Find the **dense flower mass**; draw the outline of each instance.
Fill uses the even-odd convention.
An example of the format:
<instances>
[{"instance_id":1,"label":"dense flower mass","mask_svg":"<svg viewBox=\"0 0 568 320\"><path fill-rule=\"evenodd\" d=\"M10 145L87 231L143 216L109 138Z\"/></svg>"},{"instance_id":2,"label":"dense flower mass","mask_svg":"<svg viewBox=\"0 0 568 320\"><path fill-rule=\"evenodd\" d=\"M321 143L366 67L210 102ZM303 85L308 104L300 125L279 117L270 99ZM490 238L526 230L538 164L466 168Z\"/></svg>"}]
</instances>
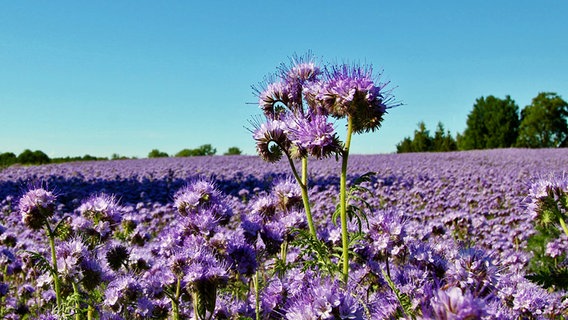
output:
<instances>
[{"instance_id":1,"label":"dense flower mass","mask_svg":"<svg viewBox=\"0 0 568 320\"><path fill-rule=\"evenodd\" d=\"M366 220L351 219L348 230L360 236L351 248L353 256L347 285L338 279L316 250L305 251L307 223L303 210L302 190L286 170L251 156L149 159L65 164L30 167L11 167L0 172L0 268L5 271L0 282L0 316L9 319L51 319L56 302L53 278L49 270L50 260L44 232L31 229L21 220L24 212L47 210L54 238L61 295L68 298L76 291L81 300L78 308L85 319L91 306L94 319L172 319L175 305L179 319L195 317L221 319L241 318L282 319L544 319L567 317L566 290L559 279L566 264L567 242L561 224L563 191L568 155L565 149L527 150L509 149L436 154L352 155L349 182L370 171L377 172L353 191L352 207L364 200ZM335 174L340 165L333 157L311 161L309 193L320 246L333 250L341 244L340 229L330 218L335 213L339 182ZM21 194L20 189L32 179L41 179L58 190L57 198L48 191ZM545 236L549 241L541 245L541 267L553 262L550 269L537 269L533 252L525 251ZM544 209L558 211L546 228L539 221ZM63 299L63 310L75 310L73 299ZM550 285L542 277L547 274L558 276ZM331 264L337 266L339 255L330 255Z\"/></svg>"}]
</instances>

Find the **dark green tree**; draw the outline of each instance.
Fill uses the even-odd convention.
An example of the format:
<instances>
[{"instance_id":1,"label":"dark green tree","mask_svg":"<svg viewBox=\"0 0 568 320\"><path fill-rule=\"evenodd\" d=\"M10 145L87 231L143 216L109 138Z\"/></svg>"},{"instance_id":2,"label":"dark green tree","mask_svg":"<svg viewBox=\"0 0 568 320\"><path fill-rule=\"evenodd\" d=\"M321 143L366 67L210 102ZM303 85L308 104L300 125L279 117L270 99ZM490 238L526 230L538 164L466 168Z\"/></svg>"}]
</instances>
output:
<instances>
[{"instance_id":1,"label":"dark green tree","mask_svg":"<svg viewBox=\"0 0 568 320\"><path fill-rule=\"evenodd\" d=\"M397 153L414 152L441 152L457 150L457 144L455 139L454 139L449 131L446 132L442 123L438 123L434 137L431 137L429 130L427 130L425 123L422 121L418 123L418 129L414 131L413 140L409 137L405 137L401 142L396 145Z\"/></svg>"},{"instance_id":2,"label":"dark green tree","mask_svg":"<svg viewBox=\"0 0 568 320\"><path fill-rule=\"evenodd\" d=\"M213 148L211 144L206 144L202 145L196 149L195 150L195 155L200 156L208 156L215 155L216 153L216 148Z\"/></svg>"},{"instance_id":3,"label":"dark green tree","mask_svg":"<svg viewBox=\"0 0 568 320\"><path fill-rule=\"evenodd\" d=\"M231 147L229 148L228 148L227 152L224 153L224 155L241 155L242 153L242 151L237 147Z\"/></svg>"},{"instance_id":4,"label":"dark green tree","mask_svg":"<svg viewBox=\"0 0 568 320\"><path fill-rule=\"evenodd\" d=\"M397 153L404 153L413 152L412 145L412 140L409 138L411 137L405 137L401 142L396 145L397 151Z\"/></svg>"},{"instance_id":5,"label":"dark green tree","mask_svg":"<svg viewBox=\"0 0 568 320\"><path fill-rule=\"evenodd\" d=\"M429 132L426 128L426 124L422 121L418 123L418 130L414 130L414 137L412 141L412 148L413 152L424 152L431 151L432 146L433 142Z\"/></svg>"},{"instance_id":6,"label":"dark green tree","mask_svg":"<svg viewBox=\"0 0 568 320\"><path fill-rule=\"evenodd\" d=\"M164 152L162 152L157 149L153 149L148 155L148 158L155 158L168 157L168 154Z\"/></svg>"},{"instance_id":7,"label":"dark green tree","mask_svg":"<svg viewBox=\"0 0 568 320\"><path fill-rule=\"evenodd\" d=\"M445 132L444 125L439 121L432 141L433 146L432 147L432 151L442 152L453 151L457 150L457 144L455 139L454 139L449 131Z\"/></svg>"},{"instance_id":8,"label":"dark green tree","mask_svg":"<svg viewBox=\"0 0 568 320\"><path fill-rule=\"evenodd\" d=\"M500 99L491 95L486 98L482 97L477 99L475 104L467 119L467 126L463 134L460 138L458 147L463 150L478 149L505 148L513 146L517 140L519 124L518 105L507 95L505 99Z\"/></svg>"},{"instance_id":9,"label":"dark green tree","mask_svg":"<svg viewBox=\"0 0 568 320\"><path fill-rule=\"evenodd\" d=\"M188 149L186 148L181 150L175 154L175 157L187 157L194 156L194 153L192 149Z\"/></svg>"},{"instance_id":10,"label":"dark green tree","mask_svg":"<svg viewBox=\"0 0 568 320\"><path fill-rule=\"evenodd\" d=\"M17 162L21 164L32 164L36 165L41 164L45 164L50 163L50 159L46 154L39 150L33 151L27 149L23 151L23 152L19 154L17 158Z\"/></svg>"},{"instance_id":11,"label":"dark green tree","mask_svg":"<svg viewBox=\"0 0 568 320\"><path fill-rule=\"evenodd\" d=\"M11 165L15 163L16 163L17 159L16 155L14 153L10 152L5 152L0 154L0 167L10 166Z\"/></svg>"},{"instance_id":12,"label":"dark green tree","mask_svg":"<svg viewBox=\"0 0 568 320\"><path fill-rule=\"evenodd\" d=\"M568 103L555 93L549 92L541 92L533 99L531 104L525 107L521 112L521 119L518 138L516 144L518 147L539 148L561 147L566 145L568 137L568 127L567 123L568 113Z\"/></svg>"}]
</instances>

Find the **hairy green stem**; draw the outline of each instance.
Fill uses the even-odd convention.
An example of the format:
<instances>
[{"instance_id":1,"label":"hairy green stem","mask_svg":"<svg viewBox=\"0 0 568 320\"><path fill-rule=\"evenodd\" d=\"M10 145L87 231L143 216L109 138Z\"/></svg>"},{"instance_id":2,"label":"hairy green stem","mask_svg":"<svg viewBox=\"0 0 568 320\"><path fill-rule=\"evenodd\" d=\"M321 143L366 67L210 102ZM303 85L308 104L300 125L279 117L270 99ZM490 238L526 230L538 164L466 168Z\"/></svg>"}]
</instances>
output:
<instances>
[{"instance_id":1,"label":"hairy green stem","mask_svg":"<svg viewBox=\"0 0 568 320\"><path fill-rule=\"evenodd\" d=\"M77 299L75 302L75 319L77 320L81 320L80 302L79 301L80 294L79 289L76 283L72 281L72 285L75 296L76 294Z\"/></svg>"},{"instance_id":2,"label":"hairy green stem","mask_svg":"<svg viewBox=\"0 0 568 320\"><path fill-rule=\"evenodd\" d=\"M173 318L174 320L178 320L179 318L179 300L181 293L181 280L178 276L177 280L176 285L175 297L172 298L172 308Z\"/></svg>"},{"instance_id":3,"label":"hairy green stem","mask_svg":"<svg viewBox=\"0 0 568 320\"><path fill-rule=\"evenodd\" d=\"M314 239L317 239L317 235L316 231L311 212L311 208L310 206L308 193L307 174L307 169L308 165L307 162L308 160L306 156L305 158L302 158L302 178L300 186L301 188L302 197L307 219L310 232Z\"/></svg>"},{"instance_id":4,"label":"hairy green stem","mask_svg":"<svg viewBox=\"0 0 568 320\"><path fill-rule=\"evenodd\" d=\"M348 115L347 122L347 130L346 139L342 155L342 162L340 180L340 217L341 221L342 243L342 264L343 262L342 270L343 282L347 285L349 273L349 238L347 224L347 203L346 194L347 166L352 133L352 117Z\"/></svg>"},{"instance_id":5,"label":"hairy green stem","mask_svg":"<svg viewBox=\"0 0 568 320\"><path fill-rule=\"evenodd\" d=\"M55 235L50 226L46 220L46 228L48 235L51 252L52 263L52 267L54 272L53 277L56 296L56 303L58 308L62 307L61 306L61 299L60 284L58 272L57 261L55 246Z\"/></svg>"},{"instance_id":6,"label":"hairy green stem","mask_svg":"<svg viewBox=\"0 0 568 320\"><path fill-rule=\"evenodd\" d=\"M562 228L566 235L568 236L568 228L563 218L561 217L559 217L559 221Z\"/></svg>"},{"instance_id":7,"label":"hairy green stem","mask_svg":"<svg viewBox=\"0 0 568 320\"><path fill-rule=\"evenodd\" d=\"M260 314L260 308L259 281L259 271L257 271L253 276L253 282L255 297L255 310L256 320L260 320L261 319Z\"/></svg>"},{"instance_id":8,"label":"hairy green stem","mask_svg":"<svg viewBox=\"0 0 568 320\"><path fill-rule=\"evenodd\" d=\"M294 176L301 189L302 199L305 211L310 233L314 239L317 239L317 235L311 212L311 209L309 201L307 181L307 171L308 163L307 157L302 158L302 176L299 176L293 161L291 157L287 154L288 159Z\"/></svg>"}]
</instances>

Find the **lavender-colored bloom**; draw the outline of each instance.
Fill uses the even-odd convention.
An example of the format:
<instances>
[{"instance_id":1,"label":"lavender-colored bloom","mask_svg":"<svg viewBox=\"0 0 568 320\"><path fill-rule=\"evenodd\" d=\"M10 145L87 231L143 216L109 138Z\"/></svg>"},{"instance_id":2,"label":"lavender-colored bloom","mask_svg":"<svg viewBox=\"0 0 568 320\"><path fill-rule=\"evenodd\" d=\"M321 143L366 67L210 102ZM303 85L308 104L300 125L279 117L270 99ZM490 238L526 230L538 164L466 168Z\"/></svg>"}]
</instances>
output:
<instances>
[{"instance_id":1,"label":"lavender-colored bloom","mask_svg":"<svg viewBox=\"0 0 568 320\"><path fill-rule=\"evenodd\" d=\"M546 246L545 254L553 258L555 258L567 253L568 251L568 238L563 234L560 238L556 239L553 240L547 243Z\"/></svg>"},{"instance_id":2,"label":"lavender-colored bloom","mask_svg":"<svg viewBox=\"0 0 568 320\"><path fill-rule=\"evenodd\" d=\"M446 273L446 280L450 283L463 289L468 289L475 297L485 297L494 291L499 275L499 271L493 262L493 259L481 249L473 248L465 248L459 250L458 254L449 264Z\"/></svg>"},{"instance_id":3,"label":"lavender-colored bloom","mask_svg":"<svg viewBox=\"0 0 568 320\"><path fill-rule=\"evenodd\" d=\"M22 216L22 221L25 225L34 230L37 230L42 228L46 220L53 215L55 208L55 202L57 198L53 193L42 188L34 188L25 193L19 200L19 210Z\"/></svg>"},{"instance_id":4,"label":"lavender-colored bloom","mask_svg":"<svg viewBox=\"0 0 568 320\"><path fill-rule=\"evenodd\" d=\"M312 114L306 117L293 117L288 120L288 136L292 143L299 149L298 153L302 154L306 153L319 159L325 158L340 152L343 147L338 137L332 124L327 121L327 117L323 115Z\"/></svg>"},{"instance_id":5,"label":"lavender-colored bloom","mask_svg":"<svg viewBox=\"0 0 568 320\"><path fill-rule=\"evenodd\" d=\"M291 296L287 303L288 306L286 314L286 319L335 319L338 315L340 319L363 319L363 308L360 303L351 297L351 293L342 289L337 281L332 281L329 279L322 279L317 277L313 279L304 287L302 292Z\"/></svg>"},{"instance_id":6,"label":"lavender-colored bloom","mask_svg":"<svg viewBox=\"0 0 568 320\"><path fill-rule=\"evenodd\" d=\"M105 299L103 303L111 308L116 311L129 304L136 302L140 297L142 293L142 289L138 280L131 275L128 274L117 278L109 283L106 289L105 294Z\"/></svg>"},{"instance_id":7,"label":"lavender-colored bloom","mask_svg":"<svg viewBox=\"0 0 568 320\"><path fill-rule=\"evenodd\" d=\"M120 223L122 219L123 208L118 203L118 201L114 195L110 195L103 193L94 195L87 199L78 209L79 213L93 220L93 221L96 226L100 222L108 222L113 227Z\"/></svg>"},{"instance_id":8,"label":"lavender-colored bloom","mask_svg":"<svg viewBox=\"0 0 568 320\"><path fill-rule=\"evenodd\" d=\"M446 290L438 290L434 295L430 301L432 310L431 316L436 319L445 320L455 320L480 319L486 314L485 309L485 305L483 301L474 297L471 293L467 292L463 293L461 288L456 287L452 287ZM430 312L424 310L424 315L428 315Z\"/></svg>"},{"instance_id":9,"label":"lavender-colored bloom","mask_svg":"<svg viewBox=\"0 0 568 320\"><path fill-rule=\"evenodd\" d=\"M278 199L278 204L281 210L291 210L291 209L302 204L302 200L301 191L298 184L295 180L291 178L287 178L278 181L273 184L272 190L273 194L275 194Z\"/></svg>"},{"instance_id":10,"label":"lavender-colored bloom","mask_svg":"<svg viewBox=\"0 0 568 320\"><path fill-rule=\"evenodd\" d=\"M283 120L274 120L268 119L267 122L260 124L256 124L253 134L253 137L256 141L256 149L260 157L267 162L276 162L282 158L282 152L289 152L291 143L286 133L287 125Z\"/></svg>"},{"instance_id":11,"label":"lavender-colored bloom","mask_svg":"<svg viewBox=\"0 0 568 320\"><path fill-rule=\"evenodd\" d=\"M337 118L352 117L353 123L353 132L357 133L373 131L380 127L383 117L387 109L398 104L392 102L392 97L390 91L384 89L389 83L379 83L375 81L372 72L372 67L343 64L338 66L332 66L327 70L326 79L322 84L310 86L307 89L312 97L322 105L333 117Z\"/></svg>"}]
</instances>

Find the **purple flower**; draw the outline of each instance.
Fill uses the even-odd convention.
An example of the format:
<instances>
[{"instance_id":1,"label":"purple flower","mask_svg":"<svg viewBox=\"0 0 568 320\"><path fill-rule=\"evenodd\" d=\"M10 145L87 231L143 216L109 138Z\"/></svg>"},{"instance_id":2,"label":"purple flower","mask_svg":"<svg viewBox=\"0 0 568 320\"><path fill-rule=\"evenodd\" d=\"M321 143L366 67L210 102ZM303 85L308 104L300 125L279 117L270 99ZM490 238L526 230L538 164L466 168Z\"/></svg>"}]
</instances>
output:
<instances>
[{"instance_id":1,"label":"purple flower","mask_svg":"<svg viewBox=\"0 0 568 320\"><path fill-rule=\"evenodd\" d=\"M93 220L95 226L101 222L107 222L114 227L122 221L122 215L123 209L118 203L118 201L114 195L109 195L103 193L92 196L87 200L77 209L81 214Z\"/></svg>"},{"instance_id":2,"label":"purple flower","mask_svg":"<svg viewBox=\"0 0 568 320\"><path fill-rule=\"evenodd\" d=\"M302 154L306 153L319 159L325 158L338 153L341 151L342 145L331 123L327 122L327 117L323 115L313 114L306 117L294 117L288 120L288 136L292 143L299 149L298 153Z\"/></svg>"},{"instance_id":3,"label":"purple flower","mask_svg":"<svg viewBox=\"0 0 568 320\"><path fill-rule=\"evenodd\" d=\"M432 317L436 319L445 320L454 320L479 319L486 314L484 302L480 299L474 298L472 294L468 292L464 294L460 288L456 287L452 287L447 290L438 290L434 295L430 301L432 310ZM428 311L423 313L428 314Z\"/></svg>"},{"instance_id":4,"label":"purple flower","mask_svg":"<svg viewBox=\"0 0 568 320\"><path fill-rule=\"evenodd\" d=\"M336 118L352 117L353 123L353 132L357 133L374 131L380 127L383 117L387 109L399 105L392 102L392 97L390 91L384 90L388 83L379 83L375 81L372 72L372 67L368 66L363 66L343 64L338 66L332 66L326 70L326 80L321 84L309 86L306 90L310 91L309 96L311 96L326 109L329 114Z\"/></svg>"},{"instance_id":5,"label":"purple flower","mask_svg":"<svg viewBox=\"0 0 568 320\"><path fill-rule=\"evenodd\" d=\"M255 129L253 133L253 137L256 141L256 149L260 157L267 162L276 162L282 158L282 152L289 152L291 143L286 133L287 127L286 122L279 120L274 120L268 119L266 123L260 124L255 124Z\"/></svg>"},{"instance_id":6,"label":"purple flower","mask_svg":"<svg viewBox=\"0 0 568 320\"><path fill-rule=\"evenodd\" d=\"M34 188L25 193L19 200L19 210L22 216L22 222L31 229L36 230L41 229L48 218L52 216L55 210L55 202L57 197L50 191L48 191L42 188Z\"/></svg>"}]
</instances>

